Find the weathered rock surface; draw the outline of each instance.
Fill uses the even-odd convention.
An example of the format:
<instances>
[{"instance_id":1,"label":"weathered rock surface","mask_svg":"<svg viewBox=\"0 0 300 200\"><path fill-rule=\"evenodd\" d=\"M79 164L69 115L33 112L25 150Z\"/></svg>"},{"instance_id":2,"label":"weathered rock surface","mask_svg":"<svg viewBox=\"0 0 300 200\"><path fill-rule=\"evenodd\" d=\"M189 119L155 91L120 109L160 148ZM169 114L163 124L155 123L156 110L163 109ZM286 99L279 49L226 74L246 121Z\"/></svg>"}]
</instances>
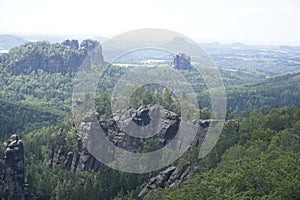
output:
<instances>
[{"instance_id":1,"label":"weathered rock surface","mask_svg":"<svg viewBox=\"0 0 300 200\"><path fill-rule=\"evenodd\" d=\"M149 113L149 109L147 108L142 107L140 108L132 114L132 121L136 123L137 125L141 126L145 126L149 124L151 119L150 118Z\"/></svg>"},{"instance_id":2,"label":"weathered rock surface","mask_svg":"<svg viewBox=\"0 0 300 200\"><path fill-rule=\"evenodd\" d=\"M61 43L64 45L74 49L78 49L79 47L79 45L78 40L67 40L69 39L65 40L65 41Z\"/></svg>"},{"instance_id":3,"label":"weathered rock surface","mask_svg":"<svg viewBox=\"0 0 300 200\"><path fill-rule=\"evenodd\" d=\"M4 145L1 150L0 157L0 180L1 184L0 187L2 192L12 197L12 199L21 200L25 198L24 181L25 181L24 176L24 154L23 143L19 139L17 135L13 134Z\"/></svg>"},{"instance_id":4,"label":"weathered rock surface","mask_svg":"<svg viewBox=\"0 0 300 200\"><path fill-rule=\"evenodd\" d=\"M192 171L192 166L189 164L187 164L187 165L180 168L175 166L172 166L161 172L156 176L151 178L150 179L146 186L142 189L138 196L139 197L141 197L148 193L150 190L154 190L158 188L163 188L167 185L170 185L171 187L176 183L181 182L185 180L191 175Z\"/></svg>"},{"instance_id":5,"label":"weathered rock surface","mask_svg":"<svg viewBox=\"0 0 300 200\"><path fill-rule=\"evenodd\" d=\"M93 40L87 39L88 40L83 40L80 45L80 48L86 49L87 51L91 51L99 45L99 42Z\"/></svg>"},{"instance_id":6,"label":"weathered rock surface","mask_svg":"<svg viewBox=\"0 0 300 200\"><path fill-rule=\"evenodd\" d=\"M49 157L46 162L46 165L50 167L50 168L56 165L61 164L68 170L76 172L91 171L95 171L95 172L99 171L100 167L101 167L101 163L96 159L88 152L85 149L77 153L74 153L70 151L65 151L61 149L56 150L58 151L53 150L52 154Z\"/></svg>"},{"instance_id":7,"label":"weathered rock surface","mask_svg":"<svg viewBox=\"0 0 300 200\"><path fill-rule=\"evenodd\" d=\"M5 56L1 57L1 63L10 71L15 74L19 74L23 72L30 72L34 71L37 72L41 69L47 72L54 73L64 73L76 70L80 67L82 63L88 54L98 46L99 48L97 51L97 59L103 62L102 50L99 42L93 40L87 39L89 40L83 40L79 46L78 40L66 40L60 44L59 43L53 44L46 42L36 42L27 43L21 47L23 52L24 50L23 56L18 59L16 59L8 54ZM42 45L47 51L40 50Z\"/></svg>"},{"instance_id":8,"label":"weathered rock surface","mask_svg":"<svg viewBox=\"0 0 300 200\"><path fill-rule=\"evenodd\" d=\"M148 134L149 133L153 134L153 139L157 141L161 147L167 144L176 134L179 127L180 120L178 116L174 113L165 109L163 109L158 106L152 106L150 107L140 107L139 109L132 111L132 114L126 117L126 115L116 114L101 124L102 129L106 132L108 139L115 145L128 151L135 152L144 145L146 138L137 137L127 134L128 132L135 131L134 135L138 136L142 133ZM66 169L74 171L82 171L91 170L98 171L101 166L100 162L91 155L87 149L87 146L90 141L90 134L98 131L99 127L94 124L98 123L99 115L98 113L93 113L82 120L78 127L78 153L68 152L63 149L53 149L52 153L46 161L46 164L50 167L59 164L63 164ZM60 128L57 135L61 135L63 140L62 131ZM151 126L149 125L151 120Z\"/></svg>"},{"instance_id":9,"label":"weathered rock surface","mask_svg":"<svg viewBox=\"0 0 300 200\"><path fill-rule=\"evenodd\" d=\"M193 170L198 167L190 163L189 163L184 166L179 168L180 167L174 166L170 167L163 171L158 175L154 177L150 178L149 182L147 184L141 191L137 197L141 197L147 194L150 190L154 190L158 188L164 188L166 184L170 185L172 188L172 186L185 180L193 174ZM190 151L195 147L201 145L204 140L211 122L210 120L199 120L199 126L197 134L195 139L188 150L189 151Z\"/></svg>"},{"instance_id":10,"label":"weathered rock surface","mask_svg":"<svg viewBox=\"0 0 300 200\"><path fill-rule=\"evenodd\" d=\"M176 135L180 125L180 118L175 113L155 105L149 107L143 106L135 110L131 110L126 114L115 113L112 117L103 122L100 123L100 126L95 126L99 119L99 113L94 113L85 117L81 122L78 128L78 148L79 152L75 153L71 152L67 152L62 149L59 149L53 152L47 164L51 167L58 164L63 164L66 169L79 172L92 170L98 172L101 168L102 164L88 152L87 147L89 145L91 134L98 131L101 126L109 140L115 145L128 151L135 152L140 148L144 148L145 142L149 136L159 143L159 148L161 148L170 142ZM193 173L194 168L198 167L190 163L189 163L182 167L172 166L163 171L156 176L151 178L148 183L139 194L140 198L149 192L149 190L154 190L158 188L163 188L166 184L172 186L177 183L184 181ZM197 122L192 122L198 126L198 131L195 139L188 150L189 152L195 147L201 145L205 137L211 122L210 120L200 120ZM62 135L62 130L58 130L58 135ZM149 133L152 135L147 135Z\"/></svg>"},{"instance_id":11,"label":"weathered rock surface","mask_svg":"<svg viewBox=\"0 0 300 200\"><path fill-rule=\"evenodd\" d=\"M98 121L98 114L96 113L86 117L79 126L77 142L77 146L78 152L66 151L64 148L52 149L52 152L46 160L45 162L47 166L52 167L59 164L63 164L66 169L76 172L89 171L93 171L98 172L102 164L98 160L87 151L86 146L89 138L89 134L92 130L92 122ZM64 141L64 135L63 130L64 129L60 128L57 133ZM67 132L71 130L66 130Z\"/></svg>"},{"instance_id":12,"label":"weathered rock surface","mask_svg":"<svg viewBox=\"0 0 300 200\"><path fill-rule=\"evenodd\" d=\"M190 56L187 55L183 53L178 53L180 54L176 54L173 59L173 63L172 63L174 67L174 68L183 70L187 70L191 69L191 65Z\"/></svg>"},{"instance_id":13,"label":"weathered rock surface","mask_svg":"<svg viewBox=\"0 0 300 200\"><path fill-rule=\"evenodd\" d=\"M113 118L109 119L103 124L101 124L103 129L107 132L108 138L116 145L120 147L129 151L135 152L139 147L143 147L146 138L151 137L158 142L161 147L162 147L169 143L177 133L179 127L180 119L175 113L155 105L156 106L145 107L143 106L133 111L133 114L127 118L124 114L114 114Z\"/></svg>"}]
</instances>

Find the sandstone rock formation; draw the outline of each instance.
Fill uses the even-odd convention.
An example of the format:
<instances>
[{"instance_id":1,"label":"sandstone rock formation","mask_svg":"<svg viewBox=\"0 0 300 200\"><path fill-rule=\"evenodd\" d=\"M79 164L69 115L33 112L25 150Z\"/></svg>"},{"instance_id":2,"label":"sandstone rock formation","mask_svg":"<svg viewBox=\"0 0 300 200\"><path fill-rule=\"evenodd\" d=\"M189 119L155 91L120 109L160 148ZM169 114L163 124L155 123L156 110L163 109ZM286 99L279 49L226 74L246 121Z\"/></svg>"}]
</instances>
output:
<instances>
[{"instance_id":1,"label":"sandstone rock formation","mask_svg":"<svg viewBox=\"0 0 300 200\"><path fill-rule=\"evenodd\" d=\"M91 130L92 121L97 121L98 115L93 113L91 116L87 116L82 122L80 126L81 127L78 131L77 146L78 152L67 151L64 147L55 149L52 149L52 153L49 156L45 161L46 165L51 168L56 165L61 164L68 170L76 172L93 171L98 172L102 164L89 153L85 147ZM60 139L65 140L63 132L64 132L62 128L60 128L57 133L62 138ZM70 127L66 130L66 132L70 131Z\"/></svg>"},{"instance_id":2,"label":"sandstone rock formation","mask_svg":"<svg viewBox=\"0 0 300 200\"><path fill-rule=\"evenodd\" d=\"M179 183L185 180L192 175L194 170L198 167L197 166L192 164L190 162L185 165L181 167L176 166L172 166L163 171L159 173L159 175L152 177L146 185L141 191L138 196L139 198L147 194L150 190L154 190L158 188L164 188L167 184L171 186L171 187L177 183ZM199 126L197 134L195 139L188 150L189 151L191 151L193 147L195 147L201 145L207 133L210 124L210 120L199 120Z\"/></svg>"},{"instance_id":3,"label":"sandstone rock formation","mask_svg":"<svg viewBox=\"0 0 300 200\"><path fill-rule=\"evenodd\" d=\"M60 44L59 43L51 44L48 42L35 42L27 43L21 47L17 47L22 54L19 59L15 59L13 54L9 53L1 58L1 63L10 71L15 74L19 74L25 72L30 72L34 71L37 72L41 69L47 72L54 73L64 73L73 71L78 69L88 54L98 46L99 46L99 50L97 51L98 57L103 63L102 51L99 42L92 40L88 39L82 41L79 46L78 40L66 40Z\"/></svg>"},{"instance_id":4,"label":"sandstone rock formation","mask_svg":"<svg viewBox=\"0 0 300 200\"><path fill-rule=\"evenodd\" d=\"M155 131L155 135L153 137L159 144L162 147L168 143L176 134L179 127L180 118L174 113L165 109L161 109L157 106L152 106L150 107L141 107L138 109L133 111L133 114L127 118L124 115L116 114L101 124L101 128L105 131L110 141L115 145L128 151L135 152L144 145L146 138L140 138L132 136L125 132L134 130L137 131L148 130L145 132L150 132ZM78 128L78 153L68 152L63 149L54 149L49 157L46 161L46 164L50 167L59 164L63 164L66 169L79 172L89 170L98 171L102 164L92 155L88 152L87 147L91 133L97 131L98 126L92 126L96 123L98 123L99 113L93 113L82 120ZM151 119L154 125L146 128L144 127L149 124ZM62 135L61 130L59 130L57 135ZM123 127L122 131L119 127ZM132 129L135 124L134 128L138 129Z\"/></svg>"},{"instance_id":5,"label":"sandstone rock formation","mask_svg":"<svg viewBox=\"0 0 300 200\"><path fill-rule=\"evenodd\" d=\"M53 150L51 155L47 158L46 165L50 167L50 168L56 165L61 164L68 170L75 172L92 171L98 172L102 164L96 159L88 152L85 150L83 150L77 153L74 153L70 151L66 151L63 149L56 149L58 150ZM78 143L81 143L80 139Z\"/></svg>"},{"instance_id":6,"label":"sandstone rock formation","mask_svg":"<svg viewBox=\"0 0 300 200\"><path fill-rule=\"evenodd\" d=\"M193 167L189 164L186 165L180 168L175 166L172 166L159 173L157 176L150 178L149 182L147 184L141 191L138 196L139 198L143 196L149 192L150 190L154 190L158 188L164 188L167 184L171 186L171 187L176 184L176 183L181 182L190 176L191 176Z\"/></svg>"},{"instance_id":7,"label":"sandstone rock formation","mask_svg":"<svg viewBox=\"0 0 300 200\"><path fill-rule=\"evenodd\" d=\"M190 56L187 55L183 53L178 53L180 54L176 54L173 59L173 63L172 63L174 67L174 68L182 70L187 70L191 69L191 65Z\"/></svg>"},{"instance_id":8,"label":"sandstone rock formation","mask_svg":"<svg viewBox=\"0 0 300 200\"><path fill-rule=\"evenodd\" d=\"M23 143L19 139L17 135L13 134L4 145L1 151L0 156L0 180L1 184L0 187L2 193L7 194L6 196L10 196L12 199L21 200L25 198L24 183L25 179L24 178L24 154Z\"/></svg>"},{"instance_id":9,"label":"sandstone rock formation","mask_svg":"<svg viewBox=\"0 0 300 200\"><path fill-rule=\"evenodd\" d=\"M79 45L78 40L67 40L69 39L65 40L65 41L61 43L64 45L74 49L78 49L79 47Z\"/></svg>"},{"instance_id":10,"label":"sandstone rock formation","mask_svg":"<svg viewBox=\"0 0 300 200\"><path fill-rule=\"evenodd\" d=\"M162 147L169 143L177 133L179 127L180 119L175 113L155 105L155 106L146 107L142 106L136 110L133 110L131 117L127 117L123 114L114 114L113 118L109 119L103 124L101 124L104 130L106 131L109 138L114 144L120 147L129 151L135 152L139 147L143 147L147 137L153 136L152 138L159 143L160 146Z\"/></svg>"},{"instance_id":11,"label":"sandstone rock formation","mask_svg":"<svg viewBox=\"0 0 300 200\"><path fill-rule=\"evenodd\" d=\"M159 144L159 148L161 148L167 144L176 136L180 123L180 118L175 113L155 105L153 106L142 106L136 110L130 109L127 114L121 113L116 113L98 126L93 126L99 121L99 113L94 113L85 117L81 122L77 130L78 138L78 148L79 152L75 153L66 151L62 149L53 150L53 153L51 154L47 163L49 167L59 164L62 164L68 170L76 172L88 171L92 170L98 172L101 168L102 164L92 155L88 152L87 147L91 133L96 131L97 132L100 126L110 141L117 146L128 151L135 152L140 148L143 148L147 139L146 137L137 137L127 134L129 133L138 135L149 132L154 134L150 136ZM181 167L175 166L170 167L151 178L147 184L142 190L139 195L140 198L150 191L159 188L163 188L167 184L171 186L182 181L191 176L196 166L191 163L189 163ZM195 139L188 149L189 152L195 147L201 145L205 137L211 122L210 120L198 120L198 131ZM62 135L62 132L60 128L57 135Z\"/></svg>"},{"instance_id":12,"label":"sandstone rock formation","mask_svg":"<svg viewBox=\"0 0 300 200\"><path fill-rule=\"evenodd\" d=\"M93 40L87 39L88 40L83 40L80 45L80 48L86 49L87 51L91 51L101 43L98 42Z\"/></svg>"}]
</instances>

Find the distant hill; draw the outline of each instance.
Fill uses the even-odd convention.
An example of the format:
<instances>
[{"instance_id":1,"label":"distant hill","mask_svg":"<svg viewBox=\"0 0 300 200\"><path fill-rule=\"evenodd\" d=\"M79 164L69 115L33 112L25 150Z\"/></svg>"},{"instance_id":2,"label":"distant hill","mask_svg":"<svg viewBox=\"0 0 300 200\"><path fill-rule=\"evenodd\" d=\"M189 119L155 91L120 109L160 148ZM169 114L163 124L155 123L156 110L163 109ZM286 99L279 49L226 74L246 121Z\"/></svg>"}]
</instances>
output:
<instances>
[{"instance_id":1,"label":"distant hill","mask_svg":"<svg viewBox=\"0 0 300 200\"><path fill-rule=\"evenodd\" d=\"M295 74L290 74L276 77L257 83L250 84L246 84L241 86L232 86L227 88L226 91L227 95L228 109L233 112L239 113L243 111L255 110L267 107L268 108L275 106L279 106L280 107L297 105L300 101L300 73Z\"/></svg>"},{"instance_id":2,"label":"distant hill","mask_svg":"<svg viewBox=\"0 0 300 200\"><path fill-rule=\"evenodd\" d=\"M24 38L15 36L13 35L5 34L1 34L0 37L0 50L8 50L14 47L19 46L25 43L27 41Z\"/></svg>"},{"instance_id":3,"label":"distant hill","mask_svg":"<svg viewBox=\"0 0 300 200\"><path fill-rule=\"evenodd\" d=\"M200 43L201 46L206 49L206 48L210 49L212 48L216 48L220 49L223 48L232 49L230 48L237 49L245 49L249 48L249 46L245 44L236 42L237 43L230 43L226 44L218 42L212 42L208 43Z\"/></svg>"},{"instance_id":4,"label":"distant hill","mask_svg":"<svg viewBox=\"0 0 300 200\"><path fill-rule=\"evenodd\" d=\"M40 69L44 70L48 72L61 72L66 73L75 71L79 67L89 51L93 50L100 43L93 40L83 40L79 45L78 40L67 40L61 43L52 43L45 41L32 42L28 42L25 44L11 49L8 54L3 55L1 61L2 61L2 65L15 74L26 72L38 71Z\"/></svg>"},{"instance_id":5,"label":"distant hill","mask_svg":"<svg viewBox=\"0 0 300 200\"><path fill-rule=\"evenodd\" d=\"M78 41L82 41L87 39L88 38L102 42L108 39L107 37L99 36L87 36L89 37L84 36L72 35L73 34L67 35L63 34L65 35L45 34L34 34L30 35L19 35L23 38L24 38L29 41L49 41L50 43L54 43L58 42L60 43L70 38L76 38Z\"/></svg>"}]
</instances>

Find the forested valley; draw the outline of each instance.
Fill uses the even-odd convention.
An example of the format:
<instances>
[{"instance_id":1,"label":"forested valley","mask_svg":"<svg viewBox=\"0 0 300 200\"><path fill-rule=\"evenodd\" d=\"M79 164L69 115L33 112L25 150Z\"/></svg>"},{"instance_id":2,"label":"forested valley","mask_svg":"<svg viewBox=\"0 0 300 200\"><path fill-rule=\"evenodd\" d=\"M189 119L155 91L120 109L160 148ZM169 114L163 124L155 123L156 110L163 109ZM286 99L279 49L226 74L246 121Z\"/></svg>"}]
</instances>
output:
<instances>
[{"instance_id":1,"label":"forested valley","mask_svg":"<svg viewBox=\"0 0 300 200\"><path fill-rule=\"evenodd\" d=\"M79 44L77 40L68 40L61 43L51 43L46 41L32 42L13 48L7 53L0 55L0 141L5 145L12 134L16 134L24 145L24 191L26 199L194 199L300 199L300 65L288 62L294 55L284 60L282 54L279 62L250 61L242 59L224 59L225 55L205 47L219 69L224 82L227 99L227 114L224 127L216 146L205 158L198 158L200 145L195 145L171 165L157 171L141 174L121 172L108 167L98 161L82 148L72 113L72 90L74 77L84 59L100 43L93 40L84 40ZM181 116L180 103L174 94L166 87L155 85L145 85L134 92L130 100L130 113L149 112L158 108L154 107L160 105L172 118L163 118L171 127L176 126ZM97 119L99 123L107 132L112 141L119 137L120 131L115 125L110 101L114 85L131 68L116 64L108 67L98 84L97 95L95 99L95 110L99 115ZM199 103L202 129L206 128L211 113L208 89L198 70L193 69L180 71L190 82L197 95ZM129 139L122 135L123 139L119 144L138 152L148 152L158 149L171 139L167 134L161 137L146 139L139 143ZM147 192L141 193L150 183L153 177L157 177L172 166L180 175L172 182L170 177L153 188L148 187ZM6 187L7 182L1 181L0 199L14 199L14 195ZM3 175L5 146L0 153L0 178L5 179ZM242 55L231 50L230 54ZM186 176L182 175L186 170Z\"/></svg>"}]
</instances>

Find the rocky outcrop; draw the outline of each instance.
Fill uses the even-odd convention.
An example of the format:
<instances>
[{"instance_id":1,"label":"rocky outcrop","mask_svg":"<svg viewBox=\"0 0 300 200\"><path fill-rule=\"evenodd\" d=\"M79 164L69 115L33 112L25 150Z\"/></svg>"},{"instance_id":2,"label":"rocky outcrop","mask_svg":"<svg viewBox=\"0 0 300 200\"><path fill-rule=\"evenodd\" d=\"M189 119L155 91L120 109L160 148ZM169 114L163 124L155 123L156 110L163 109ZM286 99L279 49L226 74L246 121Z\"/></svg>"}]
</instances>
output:
<instances>
[{"instance_id":1,"label":"rocky outcrop","mask_svg":"<svg viewBox=\"0 0 300 200\"><path fill-rule=\"evenodd\" d=\"M86 149L80 151L76 153L74 153L70 151L64 151L64 149L58 149L57 151L53 150L51 154L47 159L46 161L46 165L51 168L56 165L62 164L66 169L74 172L93 171L98 172L102 164L96 159L88 152L87 153Z\"/></svg>"},{"instance_id":2,"label":"rocky outcrop","mask_svg":"<svg viewBox=\"0 0 300 200\"><path fill-rule=\"evenodd\" d=\"M159 143L159 148L161 148L167 144L176 136L180 123L180 118L175 113L155 105L153 106L142 106L136 110L130 109L127 114L121 113L116 113L106 120L100 123L100 125L106 134L109 140L117 146L131 152L136 152L139 148L143 148L147 139L147 133L151 133L151 138ZM99 117L99 113L93 113L82 120L77 130L78 138L78 153L64 151L63 149L58 149L55 153L54 150L47 164L51 167L54 165L61 164L67 169L75 172L79 172L92 170L98 172L101 168L102 164L89 153L86 147L88 145L90 134L98 131L99 127L93 126L94 122L98 123ZM142 190L139 195L140 198L150 191L158 188L162 188L167 185L172 186L185 180L190 176L191 176L196 166L189 162L182 167L174 166L170 167L161 172L156 176L152 177L147 184ZM193 148L202 144L208 130L211 120L198 120L198 132L194 141L190 146L188 151L192 151ZM62 130L60 129L57 134L63 136Z\"/></svg>"},{"instance_id":3,"label":"rocky outcrop","mask_svg":"<svg viewBox=\"0 0 300 200\"><path fill-rule=\"evenodd\" d=\"M180 54L176 54L173 59L173 63L172 63L174 67L174 68L182 70L187 70L191 69L191 65L190 56L187 55L183 53L178 53Z\"/></svg>"},{"instance_id":4,"label":"rocky outcrop","mask_svg":"<svg viewBox=\"0 0 300 200\"><path fill-rule=\"evenodd\" d=\"M0 165L0 173L1 191L6 197L9 196L13 199L20 200L25 199L24 180L25 182L24 173L24 154L23 143L19 139L17 135L13 134L4 145L1 152Z\"/></svg>"},{"instance_id":5,"label":"rocky outcrop","mask_svg":"<svg viewBox=\"0 0 300 200\"><path fill-rule=\"evenodd\" d=\"M53 166L61 164L68 170L76 172L91 171L95 171L95 172L99 171L100 167L102 166L101 163L90 154L85 147L87 141L91 130L91 122L94 118L98 119L98 115L94 114L86 117L82 122L81 127L78 131L77 140L77 148L76 152L69 151L62 147L54 148L48 158L45 159L45 163L48 167L52 168ZM69 134L71 123L70 118L68 122L68 126L66 129L60 128L57 133L61 138L61 140L65 140L65 134Z\"/></svg>"},{"instance_id":6,"label":"rocky outcrop","mask_svg":"<svg viewBox=\"0 0 300 200\"><path fill-rule=\"evenodd\" d=\"M163 188L167 185L169 185L171 187L177 183L181 182L185 180L190 176L191 176L193 167L194 168L189 162L188 164L182 167L180 167L172 166L161 172L156 176L151 178L144 188L141 191L138 196L139 198L143 196L149 192L150 190L154 190L158 188Z\"/></svg>"},{"instance_id":7,"label":"rocky outcrop","mask_svg":"<svg viewBox=\"0 0 300 200\"><path fill-rule=\"evenodd\" d=\"M88 39L87 40L83 40L80 45L80 48L84 49L88 51L92 51L94 49L99 45L100 45L100 43L96 41Z\"/></svg>"},{"instance_id":8,"label":"rocky outcrop","mask_svg":"<svg viewBox=\"0 0 300 200\"><path fill-rule=\"evenodd\" d=\"M52 44L46 41L40 42L30 42L25 44L20 47L16 47L14 51L8 53L1 57L1 64L5 67L10 71L15 74L19 74L25 72L29 72L41 70L52 73L65 73L75 71L80 67L82 63L89 53L97 47L100 47L97 50L97 59L101 61L101 63L104 62L102 54L102 50L99 42L93 40L87 39L89 40L83 40L79 46L78 40L66 40L60 44L58 43ZM17 59L15 59L15 52L19 52L19 50L23 54Z\"/></svg>"},{"instance_id":9,"label":"rocky outcrop","mask_svg":"<svg viewBox=\"0 0 300 200\"><path fill-rule=\"evenodd\" d=\"M153 136L152 138L162 147L169 143L177 133L179 127L180 119L175 113L155 105L148 107L142 106L136 110L133 110L131 116L126 117L126 115L122 114L115 113L112 118L107 120L101 124L102 128L107 132L108 137L116 146L120 147L129 151L136 152L137 148L143 147L147 137Z\"/></svg>"},{"instance_id":10,"label":"rocky outcrop","mask_svg":"<svg viewBox=\"0 0 300 200\"><path fill-rule=\"evenodd\" d=\"M185 180L192 175L194 170L198 167L197 166L192 164L189 161L187 164L181 167L175 166L170 167L165 170L161 172L157 176L150 178L149 182L146 185L141 191L138 196L139 198L147 194L149 191L154 190L158 188L164 188L167 184L171 187L178 183L179 183ZM208 130L211 120L199 120L199 126L197 134L195 139L188 150L188 151L192 151L193 148L198 146L201 145L204 140Z\"/></svg>"},{"instance_id":11,"label":"rocky outcrop","mask_svg":"<svg viewBox=\"0 0 300 200\"><path fill-rule=\"evenodd\" d=\"M67 46L73 49L78 49L79 47L79 45L78 40L67 40L69 39L65 40L65 41L61 43L65 46Z\"/></svg>"},{"instance_id":12,"label":"rocky outcrop","mask_svg":"<svg viewBox=\"0 0 300 200\"><path fill-rule=\"evenodd\" d=\"M199 125L197 134L195 139L193 143L192 142L192 147L196 147L200 145L201 145L204 140L208 130L209 126L211 122L211 120L199 120Z\"/></svg>"},{"instance_id":13,"label":"rocky outcrop","mask_svg":"<svg viewBox=\"0 0 300 200\"><path fill-rule=\"evenodd\" d=\"M122 114L115 114L104 122L100 124L102 128L106 133L109 140L115 145L128 151L135 152L140 148L143 148L146 138L134 137L141 133L153 133L153 138L161 147L165 146L176 134L179 127L180 119L176 114L168 110L161 108L158 106L153 106L149 107L141 107L136 110L132 110L132 114L129 117ZM89 170L98 171L101 166L100 162L91 155L86 148L89 141L90 133L97 130L93 130L100 127L94 127L93 123L98 121L99 117L99 113L93 113L82 120L78 128L77 133L78 137L77 142L78 151L77 153L65 151L64 149L53 149L51 154L45 162L50 167L60 164L63 164L66 169L79 172ZM57 134L63 137L62 129L59 129ZM136 134L134 136L126 133ZM149 125L151 120L151 126Z\"/></svg>"},{"instance_id":14,"label":"rocky outcrop","mask_svg":"<svg viewBox=\"0 0 300 200\"><path fill-rule=\"evenodd\" d=\"M151 119L150 118L149 113L149 109L142 107L136 111L132 114L132 121L136 123L137 125L141 126L145 126L149 124Z\"/></svg>"}]
</instances>

